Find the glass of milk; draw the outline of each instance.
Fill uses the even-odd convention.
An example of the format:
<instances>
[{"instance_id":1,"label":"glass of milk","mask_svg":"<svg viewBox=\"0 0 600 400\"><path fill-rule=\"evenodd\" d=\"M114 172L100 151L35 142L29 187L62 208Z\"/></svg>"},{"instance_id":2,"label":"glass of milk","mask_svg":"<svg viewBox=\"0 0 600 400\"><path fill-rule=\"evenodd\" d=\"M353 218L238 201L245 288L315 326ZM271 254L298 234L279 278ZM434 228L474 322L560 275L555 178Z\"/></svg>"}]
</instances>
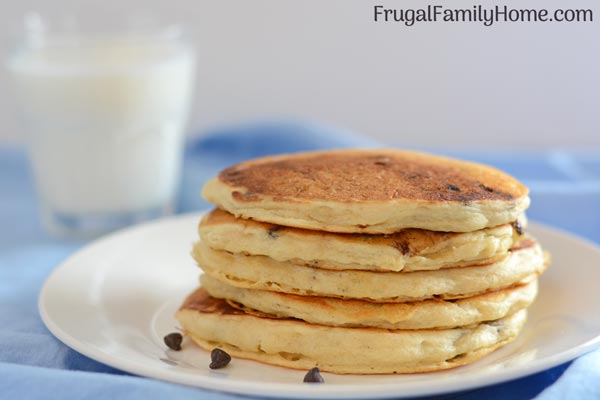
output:
<instances>
[{"instance_id":1,"label":"glass of milk","mask_svg":"<svg viewBox=\"0 0 600 400\"><path fill-rule=\"evenodd\" d=\"M192 96L195 71L195 53L176 26L158 29L83 32L77 29L57 31L45 25L38 15L27 19L26 34L10 54L7 65L12 77L28 138L28 150L39 195L43 221L50 232L75 237L94 236L138 221L163 215L172 210L182 165L183 134Z\"/></svg>"}]
</instances>

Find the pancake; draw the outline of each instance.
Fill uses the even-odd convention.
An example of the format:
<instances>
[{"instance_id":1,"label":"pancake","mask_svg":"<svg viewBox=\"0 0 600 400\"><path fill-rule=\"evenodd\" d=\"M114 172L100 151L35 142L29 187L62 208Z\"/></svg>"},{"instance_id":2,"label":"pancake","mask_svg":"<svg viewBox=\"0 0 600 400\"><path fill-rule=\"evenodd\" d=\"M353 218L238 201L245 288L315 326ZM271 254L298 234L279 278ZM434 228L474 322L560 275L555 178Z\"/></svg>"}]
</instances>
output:
<instances>
[{"instance_id":1,"label":"pancake","mask_svg":"<svg viewBox=\"0 0 600 400\"><path fill-rule=\"evenodd\" d=\"M226 169L204 185L202 193L206 200L239 217L293 227L334 232L361 233L392 233L405 228L418 228L437 231L468 232L509 223L516 220L529 205L528 188L507 174L488 166L420 153L386 149L373 150L345 150L303 153L260 158L238 164Z\"/></svg>"},{"instance_id":2,"label":"pancake","mask_svg":"<svg viewBox=\"0 0 600 400\"><path fill-rule=\"evenodd\" d=\"M529 282L512 287L452 301L437 299L406 303L377 303L355 300L344 300L332 298L311 296L301 296L270 291L240 288L225 284L205 274L200 279L202 287L213 297L227 300L234 307L259 316L266 314L274 315L278 317L300 319L313 324L348 327L373 327L387 329L415 329L450 328L469 325L503 318L529 306L536 297L538 288L536 276L532 276Z\"/></svg>"},{"instance_id":3,"label":"pancake","mask_svg":"<svg viewBox=\"0 0 600 400\"><path fill-rule=\"evenodd\" d=\"M295 228L236 218L230 213L217 209L205 215L199 226L199 233L203 242L213 249L252 255L264 255L279 261L288 261L294 264L312 266L329 269L348 269L402 271L434 270L443 268L484 264L497 261L503 258L519 237L512 225L508 224L467 233L454 233L440 232L417 229L406 229L387 235L350 234L332 233Z\"/></svg>"},{"instance_id":4,"label":"pancake","mask_svg":"<svg viewBox=\"0 0 600 400\"><path fill-rule=\"evenodd\" d=\"M361 299L379 302L400 302L421 300L435 297L447 299L460 298L512 286L532 275L541 273L545 267L541 249L537 243L530 238L520 241L520 248L511 250L503 260L488 265L445 269L430 271L400 272L383 272L350 270L338 271L296 265L288 262L282 262L263 256L250 256L213 250L201 241L194 246L192 254L205 273L229 285L244 288L266 290L309 296L318 296Z\"/></svg>"},{"instance_id":5,"label":"pancake","mask_svg":"<svg viewBox=\"0 0 600 400\"><path fill-rule=\"evenodd\" d=\"M250 315L230 306L227 302L210 297L204 289L199 289L188 297L176 315L187 335L207 351L219 346L234 357L246 358L286 367L306 370L316 366L327 372L364 374L409 373L433 371L451 368L475 361L499 347L513 340L521 329L526 319L526 311L522 310L505 318L461 328L428 330L392 330L373 328L345 328L312 324L292 319L282 319Z\"/></svg>"}]
</instances>

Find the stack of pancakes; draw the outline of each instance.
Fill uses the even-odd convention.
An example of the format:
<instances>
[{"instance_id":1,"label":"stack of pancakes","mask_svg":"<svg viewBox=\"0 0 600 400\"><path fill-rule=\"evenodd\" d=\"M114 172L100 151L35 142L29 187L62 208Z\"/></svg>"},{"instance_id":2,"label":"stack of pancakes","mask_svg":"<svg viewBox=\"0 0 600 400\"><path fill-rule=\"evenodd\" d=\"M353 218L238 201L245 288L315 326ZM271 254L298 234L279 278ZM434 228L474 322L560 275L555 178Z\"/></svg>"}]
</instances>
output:
<instances>
[{"instance_id":1,"label":"stack of pancakes","mask_svg":"<svg viewBox=\"0 0 600 400\"><path fill-rule=\"evenodd\" d=\"M406 373L438 370L470 363L516 338L526 319L526 309L537 295L537 277L546 268L541 247L523 232L525 210L529 204L528 189L509 175L487 166L424 154L394 150L343 150L268 157L249 161L227 168L205 185L202 196L219 207L204 217L199 225L200 241L193 247L193 256L203 271L200 288L187 298L176 315L188 335L204 349L221 348L235 356L298 369L318 368L335 373Z\"/></svg>"}]
</instances>

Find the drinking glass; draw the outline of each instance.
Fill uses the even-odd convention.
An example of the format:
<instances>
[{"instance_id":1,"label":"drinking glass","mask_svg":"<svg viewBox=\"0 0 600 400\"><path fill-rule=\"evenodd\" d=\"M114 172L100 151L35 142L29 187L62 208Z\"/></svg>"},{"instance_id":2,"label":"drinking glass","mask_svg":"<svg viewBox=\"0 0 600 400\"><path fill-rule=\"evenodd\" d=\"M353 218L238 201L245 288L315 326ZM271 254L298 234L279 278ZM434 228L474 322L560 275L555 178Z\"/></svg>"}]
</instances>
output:
<instances>
[{"instance_id":1,"label":"drinking glass","mask_svg":"<svg viewBox=\"0 0 600 400\"><path fill-rule=\"evenodd\" d=\"M180 176L185 128L193 92L195 69L195 52L179 25L112 26L108 28L89 27L73 18L66 22L46 20L38 14L26 16L24 29L6 60L26 133L28 153L31 163L44 225L53 233L78 237L91 237L139 221L164 215L172 211Z\"/></svg>"}]
</instances>

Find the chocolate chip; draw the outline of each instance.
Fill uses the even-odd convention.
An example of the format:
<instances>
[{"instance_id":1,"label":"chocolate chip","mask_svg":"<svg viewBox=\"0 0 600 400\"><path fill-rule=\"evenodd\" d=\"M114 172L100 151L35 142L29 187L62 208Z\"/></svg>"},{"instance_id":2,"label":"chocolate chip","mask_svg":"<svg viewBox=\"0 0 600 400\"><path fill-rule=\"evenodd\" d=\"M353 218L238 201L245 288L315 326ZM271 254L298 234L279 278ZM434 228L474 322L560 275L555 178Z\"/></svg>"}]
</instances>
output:
<instances>
[{"instance_id":1,"label":"chocolate chip","mask_svg":"<svg viewBox=\"0 0 600 400\"><path fill-rule=\"evenodd\" d=\"M320 371L318 367L314 367L308 371L304 377L304 378L303 382L308 383L324 383L324 380L320 373Z\"/></svg>"},{"instance_id":2,"label":"chocolate chip","mask_svg":"<svg viewBox=\"0 0 600 400\"><path fill-rule=\"evenodd\" d=\"M400 251L403 255L407 255L410 254L410 248L409 244L405 241L399 240L395 240L397 241L393 241L393 247Z\"/></svg>"},{"instance_id":3,"label":"chocolate chip","mask_svg":"<svg viewBox=\"0 0 600 400\"><path fill-rule=\"evenodd\" d=\"M478 183L478 186L482 189L488 192L494 192L496 191L492 188L485 185L481 183Z\"/></svg>"},{"instance_id":4,"label":"chocolate chip","mask_svg":"<svg viewBox=\"0 0 600 400\"><path fill-rule=\"evenodd\" d=\"M228 353L218 348L216 348L211 351L211 361L210 366L209 364L210 369L219 369L224 367L228 365L231 361L231 357Z\"/></svg>"},{"instance_id":5,"label":"chocolate chip","mask_svg":"<svg viewBox=\"0 0 600 400\"><path fill-rule=\"evenodd\" d=\"M280 235L276 232L282 228L277 226L272 228L267 231L268 236L273 239L277 239L279 236Z\"/></svg>"},{"instance_id":6,"label":"chocolate chip","mask_svg":"<svg viewBox=\"0 0 600 400\"><path fill-rule=\"evenodd\" d=\"M523 228L519 220L515 220L517 221L512 222L512 224L511 224L519 236L523 234Z\"/></svg>"},{"instance_id":7,"label":"chocolate chip","mask_svg":"<svg viewBox=\"0 0 600 400\"><path fill-rule=\"evenodd\" d=\"M448 190L453 191L460 191L460 188L454 185L450 184L448 184L447 187Z\"/></svg>"},{"instance_id":8,"label":"chocolate chip","mask_svg":"<svg viewBox=\"0 0 600 400\"><path fill-rule=\"evenodd\" d=\"M179 333L175 332L169 334L164 337L164 343L171 349L177 351L181 350L181 345L183 338L183 336Z\"/></svg>"}]
</instances>

